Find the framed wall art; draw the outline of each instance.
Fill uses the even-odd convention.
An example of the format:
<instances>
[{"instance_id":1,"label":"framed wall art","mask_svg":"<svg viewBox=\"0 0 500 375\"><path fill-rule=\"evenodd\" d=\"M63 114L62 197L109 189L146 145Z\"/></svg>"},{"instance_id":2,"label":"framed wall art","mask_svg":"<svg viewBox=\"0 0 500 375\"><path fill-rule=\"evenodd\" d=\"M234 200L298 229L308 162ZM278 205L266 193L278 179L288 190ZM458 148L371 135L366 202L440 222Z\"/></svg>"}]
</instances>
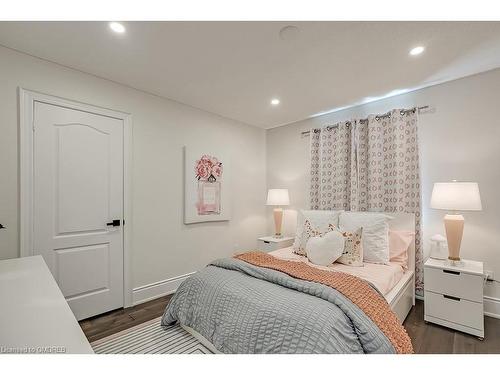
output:
<instances>
[{"instance_id":1,"label":"framed wall art","mask_svg":"<svg viewBox=\"0 0 500 375\"><path fill-rule=\"evenodd\" d=\"M185 165L184 176L185 181L184 204L184 224L215 221L225 221L230 220L231 210L231 203L230 178L231 170L227 154L222 151L191 147L186 146L184 149L184 161Z\"/></svg>"}]
</instances>

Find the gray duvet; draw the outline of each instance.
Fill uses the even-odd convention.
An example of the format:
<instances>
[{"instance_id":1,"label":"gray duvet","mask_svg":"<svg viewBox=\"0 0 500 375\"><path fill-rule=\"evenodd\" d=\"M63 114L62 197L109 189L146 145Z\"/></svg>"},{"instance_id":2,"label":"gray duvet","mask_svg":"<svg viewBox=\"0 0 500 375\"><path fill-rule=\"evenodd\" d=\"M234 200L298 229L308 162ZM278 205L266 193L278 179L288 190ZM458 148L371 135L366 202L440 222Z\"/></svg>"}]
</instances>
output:
<instances>
[{"instance_id":1,"label":"gray duvet","mask_svg":"<svg viewBox=\"0 0 500 375\"><path fill-rule=\"evenodd\" d=\"M218 351L225 353L395 353L394 347L377 326L355 305L335 289L321 284L296 279L281 272L253 265L234 258L228 258L215 261L183 282L171 300L164 313L161 325L166 326L178 322L195 330L213 344Z\"/></svg>"}]
</instances>

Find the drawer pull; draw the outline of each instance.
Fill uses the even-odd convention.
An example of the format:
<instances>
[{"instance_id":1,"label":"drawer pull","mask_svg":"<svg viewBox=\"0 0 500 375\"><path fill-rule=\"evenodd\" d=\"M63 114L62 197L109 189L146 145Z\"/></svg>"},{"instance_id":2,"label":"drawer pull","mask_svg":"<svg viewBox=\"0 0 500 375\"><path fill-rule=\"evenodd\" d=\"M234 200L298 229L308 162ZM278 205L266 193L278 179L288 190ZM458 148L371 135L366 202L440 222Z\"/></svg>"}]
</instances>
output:
<instances>
[{"instance_id":1,"label":"drawer pull","mask_svg":"<svg viewBox=\"0 0 500 375\"><path fill-rule=\"evenodd\" d=\"M455 271L449 270L444 269L443 272L446 273L456 275L460 275L460 272L459 271Z\"/></svg>"},{"instance_id":2,"label":"drawer pull","mask_svg":"<svg viewBox=\"0 0 500 375\"><path fill-rule=\"evenodd\" d=\"M443 295L444 298L453 300L458 301L462 300L460 298L447 295Z\"/></svg>"},{"instance_id":3,"label":"drawer pull","mask_svg":"<svg viewBox=\"0 0 500 375\"><path fill-rule=\"evenodd\" d=\"M269 241L263 241L264 243L269 244L271 242Z\"/></svg>"}]
</instances>

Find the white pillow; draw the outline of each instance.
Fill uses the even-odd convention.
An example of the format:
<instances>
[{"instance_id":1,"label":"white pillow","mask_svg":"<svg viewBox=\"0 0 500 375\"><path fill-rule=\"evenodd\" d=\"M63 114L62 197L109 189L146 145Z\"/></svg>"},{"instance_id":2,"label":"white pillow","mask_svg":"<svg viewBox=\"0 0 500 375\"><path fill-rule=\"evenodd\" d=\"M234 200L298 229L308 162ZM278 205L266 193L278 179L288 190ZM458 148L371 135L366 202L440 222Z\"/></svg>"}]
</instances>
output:
<instances>
[{"instance_id":1,"label":"white pillow","mask_svg":"<svg viewBox=\"0 0 500 375\"><path fill-rule=\"evenodd\" d=\"M329 224L333 224L336 228L338 225L339 216L343 210L334 211L332 210L299 210L297 217L297 222L295 239L293 245L293 251L297 254L306 256L306 244L309 236L304 233L304 225L306 220L308 219L314 229L322 233L328 231Z\"/></svg>"},{"instance_id":2,"label":"white pillow","mask_svg":"<svg viewBox=\"0 0 500 375\"><path fill-rule=\"evenodd\" d=\"M389 233L389 226L388 221L393 218L385 213L365 212L344 212L340 215L339 222L340 230L353 232L362 226L363 230L362 234L363 256L363 262L374 263L389 264L390 256L388 231Z\"/></svg>"},{"instance_id":3,"label":"white pillow","mask_svg":"<svg viewBox=\"0 0 500 375\"><path fill-rule=\"evenodd\" d=\"M339 258L340 258L344 250L344 244L345 240L343 234L336 230L333 230L321 236L313 237L309 238L306 245L307 257L312 263L317 265L328 266L334 263Z\"/></svg>"}]
</instances>

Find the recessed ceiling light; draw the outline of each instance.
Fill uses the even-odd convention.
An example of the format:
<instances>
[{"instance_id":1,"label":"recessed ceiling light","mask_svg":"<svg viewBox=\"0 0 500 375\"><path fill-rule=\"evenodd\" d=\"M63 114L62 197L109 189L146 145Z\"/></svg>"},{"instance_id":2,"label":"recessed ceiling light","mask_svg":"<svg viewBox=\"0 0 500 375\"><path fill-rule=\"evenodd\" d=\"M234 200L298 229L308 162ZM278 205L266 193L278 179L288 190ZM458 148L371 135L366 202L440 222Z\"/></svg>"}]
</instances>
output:
<instances>
[{"instance_id":1,"label":"recessed ceiling light","mask_svg":"<svg viewBox=\"0 0 500 375\"><path fill-rule=\"evenodd\" d=\"M297 26L289 25L280 29L279 34L280 39L284 41L291 41L297 39L300 32L300 30Z\"/></svg>"},{"instance_id":2,"label":"recessed ceiling light","mask_svg":"<svg viewBox=\"0 0 500 375\"><path fill-rule=\"evenodd\" d=\"M125 28L121 23L115 22L110 22L109 25L110 29L117 33L124 33L126 29Z\"/></svg>"},{"instance_id":3,"label":"recessed ceiling light","mask_svg":"<svg viewBox=\"0 0 500 375\"><path fill-rule=\"evenodd\" d=\"M280 104L280 100L276 98L273 98L271 101L271 105L276 106Z\"/></svg>"},{"instance_id":4,"label":"recessed ceiling light","mask_svg":"<svg viewBox=\"0 0 500 375\"><path fill-rule=\"evenodd\" d=\"M409 52L410 55L415 56L419 55L424 52L425 48L426 47L421 46L417 46L417 47L412 48Z\"/></svg>"}]
</instances>

